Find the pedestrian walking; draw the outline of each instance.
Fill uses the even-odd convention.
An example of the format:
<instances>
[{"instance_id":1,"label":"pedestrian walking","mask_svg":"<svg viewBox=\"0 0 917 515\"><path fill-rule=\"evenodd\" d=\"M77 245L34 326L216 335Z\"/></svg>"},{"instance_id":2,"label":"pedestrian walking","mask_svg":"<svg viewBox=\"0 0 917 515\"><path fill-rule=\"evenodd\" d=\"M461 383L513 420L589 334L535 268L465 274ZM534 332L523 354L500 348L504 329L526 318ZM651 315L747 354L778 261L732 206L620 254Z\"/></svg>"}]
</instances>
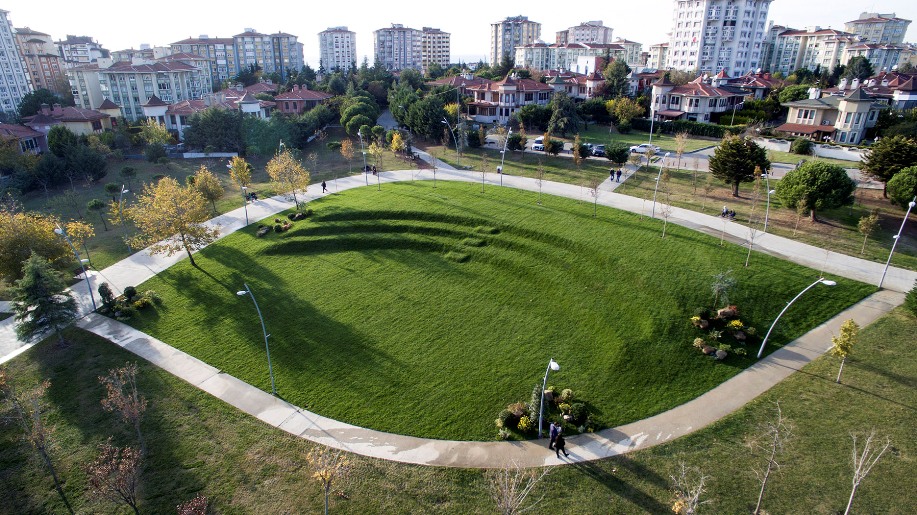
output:
<instances>
[{"instance_id":1,"label":"pedestrian walking","mask_svg":"<svg viewBox=\"0 0 917 515\"><path fill-rule=\"evenodd\" d=\"M615 172L612 168L609 173L610 177L609 180L613 182L614 181L615 173Z\"/></svg>"},{"instance_id":2,"label":"pedestrian walking","mask_svg":"<svg viewBox=\"0 0 917 515\"><path fill-rule=\"evenodd\" d=\"M549 432L550 440L548 448L553 449L554 444L558 436L559 432L559 425L554 422L551 422Z\"/></svg>"},{"instance_id":3,"label":"pedestrian walking","mask_svg":"<svg viewBox=\"0 0 917 515\"><path fill-rule=\"evenodd\" d=\"M329 190L327 190L326 182L323 180L321 184L322 188L322 192L325 193Z\"/></svg>"},{"instance_id":4,"label":"pedestrian walking","mask_svg":"<svg viewBox=\"0 0 917 515\"><path fill-rule=\"evenodd\" d=\"M620 180L622 173L620 169L616 172L616 182L620 182Z\"/></svg>"},{"instance_id":5,"label":"pedestrian walking","mask_svg":"<svg viewBox=\"0 0 917 515\"><path fill-rule=\"evenodd\" d=\"M554 444L555 448L556 455L559 459L561 451L564 455L566 457L570 456L565 449L565 440L562 435L563 434L558 434Z\"/></svg>"}]
</instances>

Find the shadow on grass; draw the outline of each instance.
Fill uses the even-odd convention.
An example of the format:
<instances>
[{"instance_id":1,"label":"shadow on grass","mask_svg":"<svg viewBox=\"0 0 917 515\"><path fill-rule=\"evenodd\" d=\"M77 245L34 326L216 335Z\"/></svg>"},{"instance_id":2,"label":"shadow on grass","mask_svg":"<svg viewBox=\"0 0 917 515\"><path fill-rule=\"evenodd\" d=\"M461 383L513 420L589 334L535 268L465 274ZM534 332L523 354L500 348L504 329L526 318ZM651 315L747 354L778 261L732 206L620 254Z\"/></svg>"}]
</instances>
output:
<instances>
[{"instance_id":1,"label":"shadow on grass","mask_svg":"<svg viewBox=\"0 0 917 515\"><path fill-rule=\"evenodd\" d=\"M589 478L607 489L613 494L627 500L634 505L649 513L663 513L670 512L670 507L658 501L650 494L640 489L636 486L621 479L604 468L613 464L621 465L630 470L637 476L644 477L650 481L662 487L666 487L667 483L660 477L645 467L636 463L624 456L603 462L580 462L572 465L572 468L584 476Z\"/></svg>"}]
</instances>

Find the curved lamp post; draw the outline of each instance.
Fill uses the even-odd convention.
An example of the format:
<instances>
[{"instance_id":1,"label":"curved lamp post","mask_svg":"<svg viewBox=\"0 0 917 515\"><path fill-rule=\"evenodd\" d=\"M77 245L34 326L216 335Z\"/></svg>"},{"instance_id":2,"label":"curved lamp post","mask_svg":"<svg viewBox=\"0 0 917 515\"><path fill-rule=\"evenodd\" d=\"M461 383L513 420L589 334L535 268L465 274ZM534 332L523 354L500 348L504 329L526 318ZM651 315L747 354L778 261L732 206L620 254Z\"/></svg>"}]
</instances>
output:
<instances>
[{"instance_id":1,"label":"curved lamp post","mask_svg":"<svg viewBox=\"0 0 917 515\"><path fill-rule=\"evenodd\" d=\"M457 157L457 165L460 169L461 165L460 161L461 157L459 150L456 134L454 129L449 123L445 117L444 117L441 123L447 125L453 136L453 139L456 147Z\"/></svg>"},{"instance_id":2,"label":"curved lamp post","mask_svg":"<svg viewBox=\"0 0 917 515\"><path fill-rule=\"evenodd\" d=\"M366 167L366 151L364 150L364 146L361 131L358 130L358 136L360 140L361 146L361 151L363 159L363 169L366 186L368 186L368 179Z\"/></svg>"},{"instance_id":3,"label":"curved lamp post","mask_svg":"<svg viewBox=\"0 0 917 515\"><path fill-rule=\"evenodd\" d=\"M908 208L898 232L894 237L894 242L890 252L889 257L884 268L883 273L878 286L881 289L889 267L892 255L899 240L905 224L911 211L915 206L915 201L917 201L917 195L908 204Z\"/></svg>"},{"instance_id":4,"label":"curved lamp post","mask_svg":"<svg viewBox=\"0 0 917 515\"><path fill-rule=\"evenodd\" d=\"M827 286L832 286L836 285L836 281L827 280L822 277L817 280L803 290L787 304L779 314L770 327L762 343L756 358L761 358L761 356L771 333L776 324L789 307L805 293L810 289L819 284L823 284Z\"/></svg>"},{"instance_id":5,"label":"curved lamp post","mask_svg":"<svg viewBox=\"0 0 917 515\"><path fill-rule=\"evenodd\" d=\"M269 335L266 331L264 320L261 312L256 300L247 283L244 283L245 290L237 291L237 295L242 296L249 295L253 301L260 320L263 332L266 349L272 392L275 397L277 394L271 360L268 341Z\"/></svg>"},{"instance_id":6,"label":"curved lamp post","mask_svg":"<svg viewBox=\"0 0 917 515\"><path fill-rule=\"evenodd\" d=\"M508 141L512 133L511 128L507 133L504 143L503 151L502 149L501 154L501 164L498 169L498 173L500 176L500 185L502 186L503 169L505 160L505 155L507 151L508 145Z\"/></svg>"},{"instance_id":7,"label":"curved lamp post","mask_svg":"<svg viewBox=\"0 0 917 515\"><path fill-rule=\"evenodd\" d=\"M54 231L57 234L63 237L70 247L76 258L80 263L92 304L94 312L98 309L95 302L91 284L86 270L85 265L90 260L86 259L81 259L79 254L72 242L64 230L63 230L59 224Z\"/></svg>"},{"instance_id":8,"label":"curved lamp post","mask_svg":"<svg viewBox=\"0 0 917 515\"><path fill-rule=\"evenodd\" d=\"M551 370L558 371L560 368L559 364L551 358L545 372L541 394L541 399L539 412L538 431L538 437L541 438L542 434L543 409L544 399L544 392L546 387L546 383L548 375Z\"/></svg>"},{"instance_id":9,"label":"curved lamp post","mask_svg":"<svg viewBox=\"0 0 917 515\"><path fill-rule=\"evenodd\" d=\"M668 151L663 158L663 166L661 166L657 175L656 182L654 190L653 202L651 218L655 218L654 214L655 214L656 199L658 190L658 186L661 178L661 173L666 162L670 155Z\"/></svg>"}]
</instances>

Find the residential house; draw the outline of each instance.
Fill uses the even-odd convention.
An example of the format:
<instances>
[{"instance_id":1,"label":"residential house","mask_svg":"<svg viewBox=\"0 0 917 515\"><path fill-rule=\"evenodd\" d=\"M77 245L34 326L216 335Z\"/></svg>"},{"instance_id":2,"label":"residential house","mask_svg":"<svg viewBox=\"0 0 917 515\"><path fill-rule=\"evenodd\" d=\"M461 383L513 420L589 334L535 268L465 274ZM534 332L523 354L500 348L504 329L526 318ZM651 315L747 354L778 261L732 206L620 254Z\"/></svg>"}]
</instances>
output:
<instances>
[{"instance_id":1,"label":"residential house","mask_svg":"<svg viewBox=\"0 0 917 515\"><path fill-rule=\"evenodd\" d=\"M141 44L139 49L132 48L109 52L113 62L126 62L130 63L136 60L143 61L156 60L167 56L173 53L169 47L152 47L147 44Z\"/></svg>"},{"instance_id":2,"label":"residential house","mask_svg":"<svg viewBox=\"0 0 917 515\"><path fill-rule=\"evenodd\" d=\"M682 119L705 123L710 123L715 114L730 112L739 109L743 101L750 93L729 85L725 71L721 71L717 76L711 79L704 75L687 84L677 86L664 77L653 83L651 109L654 117L658 120L671 120Z\"/></svg>"},{"instance_id":3,"label":"residential house","mask_svg":"<svg viewBox=\"0 0 917 515\"><path fill-rule=\"evenodd\" d=\"M276 110L282 113L287 114L299 115L306 111L310 110L320 103L332 97L334 95L322 92L310 90L305 86L294 85L292 90L275 96Z\"/></svg>"},{"instance_id":4,"label":"residential house","mask_svg":"<svg viewBox=\"0 0 917 515\"><path fill-rule=\"evenodd\" d=\"M597 95L601 94L605 81L600 72L593 72L587 75L578 73L569 72L555 73L546 82L555 92L562 92L577 101L584 101L593 98Z\"/></svg>"},{"instance_id":5,"label":"residential house","mask_svg":"<svg viewBox=\"0 0 917 515\"><path fill-rule=\"evenodd\" d=\"M25 27L15 29L15 36L19 52L23 60L25 68L30 76L33 88L38 89L42 88L57 92L67 87L67 78L63 72L57 49L49 35Z\"/></svg>"},{"instance_id":6,"label":"residential house","mask_svg":"<svg viewBox=\"0 0 917 515\"><path fill-rule=\"evenodd\" d=\"M727 81L727 85L741 89L750 93L750 99L755 100L762 100L768 96L770 92L784 86L783 80L774 79L769 72L750 72L738 77L731 78Z\"/></svg>"},{"instance_id":7,"label":"residential house","mask_svg":"<svg viewBox=\"0 0 917 515\"><path fill-rule=\"evenodd\" d=\"M148 119L152 119L163 125L180 141L184 141L184 132L190 125L191 116L209 109L223 109L241 112L243 116L249 116L267 120L276 102L258 100L251 92L242 90L241 95L229 97L222 96L222 92L207 96L203 99L184 100L170 104L165 102L154 95L142 106L143 116Z\"/></svg>"},{"instance_id":8,"label":"residential house","mask_svg":"<svg viewBox=\"0 0 917 515\"><path fill-rule=\"evenodd\" d=\"M821 95L845 96L857 88L861 88L865 94L869 96L879 103L897 110L906 110L917 107L917 91L915 91L915 81L917 74L906 74L895 72L882 72L864 81L841 79L837 87L821 90Z\"/></svg>"},{"instance_id":9,"label":"residential house","mask_svg":"<svg viewBox=\"0 0 917 515\"><path fill-rule=\"evenodd\" d=\"M23 124L47 135L51 128L56 125L62 125L77 135L97 134L112 129L111 116L97 111L75 107L62 107L59 103L52 106L43 103L40 110L36 115L23 118Z\"/></svg>"},{"instance_id":10,"label":"residential house","mask_svg":"<svg viewBox=\"0 0 917 515\"><path fill-rule=\"evenodd\" d=\"M843 96L833 95L821 96L821 90L814 88L810 89L810 98L803 100L781 104L789 109L786 122L775 129L794 136L806 137L818 141L835 141L839 143L860 144L868 128L875 126L879 112L884 106L865 93L861 87L857 87Z\"/></svg>"},{"instance_id":11,"label":"residential house","mask_svg":"<svg viewBox=\"0 0 917 515\"><path fill-rule=\"evenodd\" d=\"M468 103L470 118L475 121L483 123L493 123L506 124L520 108L530 104L547 105L555 90L549 85L529 79L518 79L508 76L503 80L475 86L467 87L467 91L472 94L474 98L472 102Z\"/></svg>"},{"instance_id":12,"label":"residential house","mask_svg":"<svg viewBox=\"0 0 917 515\"><path fill-rule=\"evenodd\" d=\"M0 123L0 139L8 140L12 139L18 142L20 153L27 153L38 154L48 150L47 141L47 135L28 126L2 123Z\"/></svg>"}]
</instances>

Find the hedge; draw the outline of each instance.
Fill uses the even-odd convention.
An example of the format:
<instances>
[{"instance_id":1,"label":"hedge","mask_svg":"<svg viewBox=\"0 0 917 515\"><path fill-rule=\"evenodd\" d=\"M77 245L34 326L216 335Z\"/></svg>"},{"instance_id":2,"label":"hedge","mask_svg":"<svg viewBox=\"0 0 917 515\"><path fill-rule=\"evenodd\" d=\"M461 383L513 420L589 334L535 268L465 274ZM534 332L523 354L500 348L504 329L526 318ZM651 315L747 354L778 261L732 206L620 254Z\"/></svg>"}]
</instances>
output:
<instances>
[{"instance_id":1,"label":"hedge","mask_svg":"<svg viewBox=\"0 0 917 515\"><path fill-rule=\"evenodd\" d=\"M653 129L655 133L674 134L684 132L696 136L719 138L725 137L726 133L738 134L747 129L746 125L725 126L684 120L676 120L669 122L657 122L653 123ZM641 130L647 132L650 130L650 119L637 118L632 120L631 124L634 129Z\"/></svg>"}]
</instances>

